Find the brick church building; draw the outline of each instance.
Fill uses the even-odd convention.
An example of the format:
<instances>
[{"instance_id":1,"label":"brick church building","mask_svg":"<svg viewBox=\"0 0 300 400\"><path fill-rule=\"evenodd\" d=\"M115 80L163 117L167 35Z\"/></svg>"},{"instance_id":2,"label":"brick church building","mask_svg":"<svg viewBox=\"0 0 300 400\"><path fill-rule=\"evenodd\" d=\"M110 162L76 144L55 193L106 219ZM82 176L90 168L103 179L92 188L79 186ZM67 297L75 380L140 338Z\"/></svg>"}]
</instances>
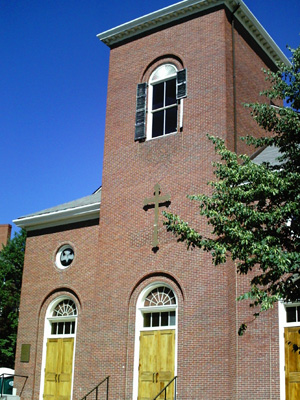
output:
<instances>
[{"instance_id":1,"label":"brick church building","mask_svg":"<svg viewBox=\"0 0 300 400\"><path fill-rule=\"evenodd\" d=\"M109 400L151 400L175 377L168 389L160 398L184 400L259 400L300 398L300 384L296 373L289 375L289 355L285 352L283 330L297 325L297 304L290 307L280 306L252 322L252 313L246 303L238 303L234 300L247 289L248 280L237 276L233 263L217 268L212 265L211 256L199 250L189 251L164 229L162 211L167 209L179 215L204 234L210 234L207 222L199 217L197 206L185 198L187 194L207 193L207 181L214 179L212 165L215 155L212 143L207 138L207 133L223 137L229 148L240 154L250 150L238 137L250 134L262 134L242 103L259 100L259 92L266 86L261 68L276 70L276 62L289 63L276 44L241 0L185 0L97 35L110 50L102 187L90 196L20 218L13 221L28 232L21 300L15 372L28 378L23 388L23 378L14 378L23 399L80 399L109 375ZM251 322L244 337L236 335L241 322ZM104 400L107 386L107 380L98 388Z\"/></svg>"}]
</instances>

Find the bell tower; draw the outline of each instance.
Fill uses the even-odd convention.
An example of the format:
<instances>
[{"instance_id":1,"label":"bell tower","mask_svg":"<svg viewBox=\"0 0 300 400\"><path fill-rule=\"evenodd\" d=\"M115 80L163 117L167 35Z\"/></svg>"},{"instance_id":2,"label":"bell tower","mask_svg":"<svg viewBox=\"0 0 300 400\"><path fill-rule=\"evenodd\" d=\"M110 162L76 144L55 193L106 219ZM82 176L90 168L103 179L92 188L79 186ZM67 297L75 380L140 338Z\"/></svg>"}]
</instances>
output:
<instances>
[{"instance_id":1,"label":"bell tower","mask_svg":"<svg viewBox=\"0 0 300 400\"><path fill-rule=\"evenodd\" d=\"M181 398L192 399L240 398L242 391L245 399L253 395L244 391L249 385L259 398L264 398L262 364L268 369L269 355L265 353L261 364L254 355L269 341L264 342L263 328L258 325L259 343L249 338L240 346L236 326L248 311L234 302L245 283L237 278L234 266L229 264L221 271L212 266L210 255L197 251L189 252L164 228L162 211L167 205L173 213L178 214L204 235L211 234L206 221L200 218L194 204L186 199L187 194L208 193L207 182L214 179L212 164L215 159L213 146L206 135L214 135L222 138L230 149L240 153L250 151L238 138L248 133L260 135L257 125L243 106L244 102L258 101L260 91L265 84L262 68L274 69L278 60L286 60L282 53L275 51L276 46L257 23L243 2L231 1L188 1L181 2L100 34L97 38L110 47L110 56L100 229L101 268L106 272L99 295L108 289L115 294L110 318L115 321L128 317L128 325L121 335L114 333L113 338L102 335L104 348L127 348L126 372L123 377L126 381L125 398L148 399L163 387L162 370L170 379L178 375L177 390ZM168 289L174 293L176 305L172 305L177 320L171 326L164 312L170 312L167 306L149 306L143 301L152 292L159 297ZM162 369L152 358L165 360L167 350L160 347L161 335L164 331L171 332L165 347L172 356ZM252 370L259 371L254 383L243 364L243 346L254 350L247 360ZM122 363L121 353L116 352L109 364L117 370ZM277 357L271 363L278 364ZM217 377L218 385L213 383Z\"/></svg>"}]
</instances>

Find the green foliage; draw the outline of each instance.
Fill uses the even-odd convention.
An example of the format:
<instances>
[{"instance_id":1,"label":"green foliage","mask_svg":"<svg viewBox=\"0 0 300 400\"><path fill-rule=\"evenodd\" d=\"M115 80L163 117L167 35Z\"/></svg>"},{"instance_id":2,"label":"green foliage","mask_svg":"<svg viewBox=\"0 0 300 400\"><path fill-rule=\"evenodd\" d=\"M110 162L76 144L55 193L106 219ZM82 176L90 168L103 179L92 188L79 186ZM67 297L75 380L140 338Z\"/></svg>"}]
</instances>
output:
<instances>
[{"instance_id":1,"label":"green foliage","mask_svg":"<svg viewBox=\"0 0 300 400\"><path fill-rule=\"evenodd\" d=\"M223 141L216 137L208 137L214 144L216 153L221 160L214 164L216 180L208 183L212 188L212 195L201 194L187 197L199 203L200 215L206 217L212 228L211 235L206 237L196 231L178 216L165 212L167 230L172 232L178 237L178 241L186 242L188 248L200 248L211 253L215 265L223 264L230 258L236 263L238 273L244 275L253 270L254 276L250 279L250 291L239 297L239 300L247 299L251 301L251 306L256 307L255 318L262 311L269 309L280 299L287 301L299 300L300 294L300 280L296 279L300 271L300 112L300 47L292 51L292 61L290 66L280 65L278 72L264 71L267 79L270 83L270 88L261 93L265 99L269 99L268 103L246 104L257 124L266 131L266 135L259 138L248 136L243 139L248 144L260 148L268 146L276 146L281 153L276 166L265 163L257 165L246 155L237 155L227 149ZM285 106L276 107L271 104L275 99L278 104L284 102ZM239 333L242 335L247 325L241 325Z\"/></svg>"},{"instance_id":2,"label":"green foliage","mask_svg":"<svg viewBox=\"0 0 300 400\"><path fill-rule=\"evenodd\" d=\"M22 230L17 235L16 233L13 239L8 241L7 245L2 248L0 252L0 366L5 367L14 368L14 359L16 343L20 297L24 259L26 236L26 232Z\"/></svg>"}]
</instances>

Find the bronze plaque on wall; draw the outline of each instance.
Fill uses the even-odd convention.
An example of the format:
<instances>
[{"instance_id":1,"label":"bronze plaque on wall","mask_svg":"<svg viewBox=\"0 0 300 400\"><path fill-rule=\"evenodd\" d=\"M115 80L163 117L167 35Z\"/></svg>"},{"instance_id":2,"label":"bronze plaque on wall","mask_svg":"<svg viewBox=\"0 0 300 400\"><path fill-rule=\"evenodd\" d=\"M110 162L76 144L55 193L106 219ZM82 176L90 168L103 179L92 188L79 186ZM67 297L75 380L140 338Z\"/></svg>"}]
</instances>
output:
<instances>
[{"instance_id":1,"label":"bronze plaque on wall","mask_svg":"<svg viewBox=\"0 0 300 400\"><path fill-rule=\"evenodd\" d=\"M30 359L30 346L32 345L28 344L22 344L21 347L21 360L19 361L23 362L27 362L28 363Z\"/></svg>"}]
</instances>

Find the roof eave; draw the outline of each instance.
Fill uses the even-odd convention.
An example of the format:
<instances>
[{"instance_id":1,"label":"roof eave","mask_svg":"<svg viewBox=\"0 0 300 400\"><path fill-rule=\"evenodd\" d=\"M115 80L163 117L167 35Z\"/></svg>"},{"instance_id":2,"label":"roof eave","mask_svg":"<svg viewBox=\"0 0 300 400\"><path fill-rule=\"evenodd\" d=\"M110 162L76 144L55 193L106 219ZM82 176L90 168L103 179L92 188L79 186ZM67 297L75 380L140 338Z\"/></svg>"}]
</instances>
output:
<instances>
[{"instance_id":1,"label":"roof eave","mask_svg":"<svg viewBox=\"0 0 300 400\"><path fill-rule=\"evenodd\" d=\"M98 34L97 37L105 44L110 47L122 41L143 33L163 25L169 22L172 22L180 19L184 16L188 16L193 14L197 11L201 11L203 9L208 9L224 3L224 0L185 0L143 16Z\"/></svg>"},{"instance_id":2,"label":"roof eave","mask_svg":"<svg viewBox=\"0 0 300 400\"><path fill-rule=\"evenodd\" d=\"M245 4L242 0L236 1L237 5L239 2L240 6L235 15L239 21L248 31L254 39L270 58L273 62L278 63L283 63L288 66L291 64L289 60L269 34Z\"/></svg>"},{"instance_id":3,"label":"roof eave","mask_svg":"<svg viewBox=\"0 0 300 400\"><path fill-rule=\"evenodd\" d=\"M169 23L174 22L180 19L194 14L197 12L204 11L224 4L232 12L239 4L239 8L235 14L238 19L264 51L271 59L275 63L282 62L287 65L290 65L290 62L267 32L255 17L242 0L185 0L131 21L96 35L101 41L110 47L141 34Z\"/></svg>"},{"instance_id":4,"label":"roof eave","mask_svg":"<svg viewBox=\"0 0 300 400\"><path fill-rule=\"evenodd\" d=\"M58 226L90 220L99 218L100 206L100 202L96 202L91 204L83 206L41 214L26 217L22 217L12 221L19 227L30 231Z\"/></svg>"}]
</instances>

